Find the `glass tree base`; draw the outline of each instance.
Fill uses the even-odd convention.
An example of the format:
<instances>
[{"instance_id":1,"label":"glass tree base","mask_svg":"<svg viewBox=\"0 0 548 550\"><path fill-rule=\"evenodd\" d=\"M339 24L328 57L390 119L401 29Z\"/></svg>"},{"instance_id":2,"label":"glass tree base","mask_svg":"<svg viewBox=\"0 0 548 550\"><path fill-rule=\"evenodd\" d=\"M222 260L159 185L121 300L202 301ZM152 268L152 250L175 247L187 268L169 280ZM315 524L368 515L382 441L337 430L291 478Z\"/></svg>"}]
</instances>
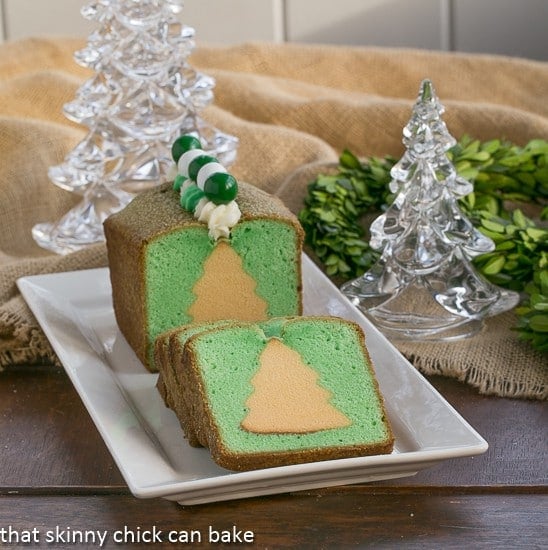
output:
<instances>
[{"instance_id":1,"label":"glass tree base","mask_svg":"<svg viewBox=\"0 0 548 550\"><path fill-rule=\"evenodd\" d=\"M459 340L473 336L481 330L485 318L507 311L515 307L520 299L517 293L496 287L485 282L485 288L466 290L462 287L448 288L436 290L431 281L417 280L392 293L380 292L365 278L359 278L342 286L341 290L349 299L360 310L391 340L440 342Z\"/></svg>"},{"instance_id":2,"label":"glass tree base","mask_svg":"<svg viewBox=\"0 0 548 550\"><path fill-rule=\"evenodd\" d=\"M32 229L32 235L37 244L43 248L59 254L64 255L104 241L103 222L108 216L117 212L127 205L135 195L118 191L115 192L103 186L92 188L85 196L83 200L67 213L57 222L47 222L36 224Z\"/></svg>"}]
</instances>

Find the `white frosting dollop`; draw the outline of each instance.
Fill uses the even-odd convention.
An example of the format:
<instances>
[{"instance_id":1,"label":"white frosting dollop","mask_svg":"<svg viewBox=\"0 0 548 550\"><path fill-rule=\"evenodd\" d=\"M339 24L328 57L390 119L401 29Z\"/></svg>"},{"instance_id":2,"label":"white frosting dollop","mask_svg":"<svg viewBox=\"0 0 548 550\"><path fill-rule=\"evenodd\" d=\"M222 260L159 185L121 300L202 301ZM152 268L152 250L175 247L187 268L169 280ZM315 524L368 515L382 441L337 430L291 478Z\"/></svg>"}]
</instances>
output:
<instances>
[{"instance_id":1,"label":"white frosting dollop","mask_svg":"<svg viewBox=\"0 0 548 550\"><path fill-rule=\"evenodd\" d=\"M229 238L231 228L237 224L241 217L241 212L236 201L232 201L226 204L217 205L205 197L199 201L194 210L194 217L200 221L207 224L209 236L217 241L220 237ZM195 184L188 179L181 185L180 192L181 196L187 188Z\"/></svg>"},{"instance_id":2,"label":"white frosting dollop","mask_svg":"<svg viewBox=\"0 0 548 550\"><path fill-rule=\"evenodd\" d=\"M210 237L216 240L222 237L228 238L230 235L230 229L236 225L240 219L241 215L240 209L235 201L232 201L227 204L216 205L211 211L207 220Z\"/></svg>"}]
</instances>

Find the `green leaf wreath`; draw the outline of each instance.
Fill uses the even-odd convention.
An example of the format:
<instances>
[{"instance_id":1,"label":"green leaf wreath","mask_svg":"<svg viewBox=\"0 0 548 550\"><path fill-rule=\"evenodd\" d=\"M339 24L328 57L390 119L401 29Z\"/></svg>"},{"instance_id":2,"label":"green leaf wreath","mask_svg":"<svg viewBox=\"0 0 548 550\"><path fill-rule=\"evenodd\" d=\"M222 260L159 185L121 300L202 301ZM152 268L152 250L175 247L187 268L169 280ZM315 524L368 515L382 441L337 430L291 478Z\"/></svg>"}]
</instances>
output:
<instances>
[{"instance_id":1,"label":"green leaf wreath","mask_svg":"<svg viewBox=\"0 0 548 550\"><path fill-rule=\"evenodd\" d=\"M540 351L548 351L548 208L548 142L540 139L533 140L523 147L499 140L483 142L464 136L448 153L460 176L474 183L474 192L460 200L460 206L478 229L493 240L496 246L494 251L474 259L474 265L487 279L496 284L522 293L522 302L516 309L519 336ZM389 156L382 158L372 157L363 162L346 149L340 157L336 173L319 175L309 186L304 209L298 214L306 233L306 244L323 264L328 275L340 282L363 274L379 258L379 252L369 248L367 224L388 207L392 199L388 186L391 179L390 170L397 160Z\"/></svg>"}]
</instances>

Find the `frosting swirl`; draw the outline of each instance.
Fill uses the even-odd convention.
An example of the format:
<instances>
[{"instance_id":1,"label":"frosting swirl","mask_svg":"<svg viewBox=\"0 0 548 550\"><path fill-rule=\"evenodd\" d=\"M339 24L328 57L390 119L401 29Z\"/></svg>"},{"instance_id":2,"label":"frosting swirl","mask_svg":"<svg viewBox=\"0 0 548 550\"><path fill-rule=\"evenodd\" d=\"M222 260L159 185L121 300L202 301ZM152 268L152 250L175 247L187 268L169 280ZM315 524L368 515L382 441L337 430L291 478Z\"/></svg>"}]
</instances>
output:
<instances>
[{"instance_id":1,"label":"frosting swirl","mask_svg":"<svg viewBox=\"0 0 548 550\"><path fill-rule=\"evenodd\" d=\"M199 189L192 181L187 179L180 187L181 202L187 205L186 209L193 212L194 217L200 221L207 224L210 237L217 241L220 237L229 238L231 228L237 224L241 217L241 212L236 201L231 201L226 204L216 204L203 195L197 196ZM198 199L193 203L189 202L193 199Z\"/></svg>"}]
</instances>

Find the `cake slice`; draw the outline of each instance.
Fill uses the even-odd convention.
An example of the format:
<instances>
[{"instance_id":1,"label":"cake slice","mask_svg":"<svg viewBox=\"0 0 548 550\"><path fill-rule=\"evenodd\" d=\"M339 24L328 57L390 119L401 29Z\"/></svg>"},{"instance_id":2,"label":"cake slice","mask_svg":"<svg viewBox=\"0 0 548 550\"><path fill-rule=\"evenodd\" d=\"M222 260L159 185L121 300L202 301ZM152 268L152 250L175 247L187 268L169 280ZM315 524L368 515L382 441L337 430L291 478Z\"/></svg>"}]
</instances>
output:
<instances>
[{"instance_id":1,"label":"cake slice","mask_svg":"<svg viewBox=\"0 0 548 550\"><path fill-rule=\"evenodd\" d=\"M181 353L188 338L197 333L231 323L230 321L218 321L214 322L190 324L167 331L158 336L155 342L155 362L160 372L156 386L166 405L175 412L179 419L190 445L195 446L200 446L193 429L188 414L188 404L175 370L177 354Z\"/></svg>"},{"instance_id":2,"label":"cake slice","mask_svg":"<svg viewBox=\"0 0 548 550\"><path fill-rule=\"evenodd\" d=\"M191 445L209 447L213 460L226 469L241 471L306 462L391 453L394 439L361 329L354 323L333 317L292 317L271 320L260 323L231 322L172 332L167 341L160 337L156 349L160 372L159 387L168 398L165 403L175 411ZM168 347L169 353L161 353L160 349Z\"/></svg>"}]
</instances>

